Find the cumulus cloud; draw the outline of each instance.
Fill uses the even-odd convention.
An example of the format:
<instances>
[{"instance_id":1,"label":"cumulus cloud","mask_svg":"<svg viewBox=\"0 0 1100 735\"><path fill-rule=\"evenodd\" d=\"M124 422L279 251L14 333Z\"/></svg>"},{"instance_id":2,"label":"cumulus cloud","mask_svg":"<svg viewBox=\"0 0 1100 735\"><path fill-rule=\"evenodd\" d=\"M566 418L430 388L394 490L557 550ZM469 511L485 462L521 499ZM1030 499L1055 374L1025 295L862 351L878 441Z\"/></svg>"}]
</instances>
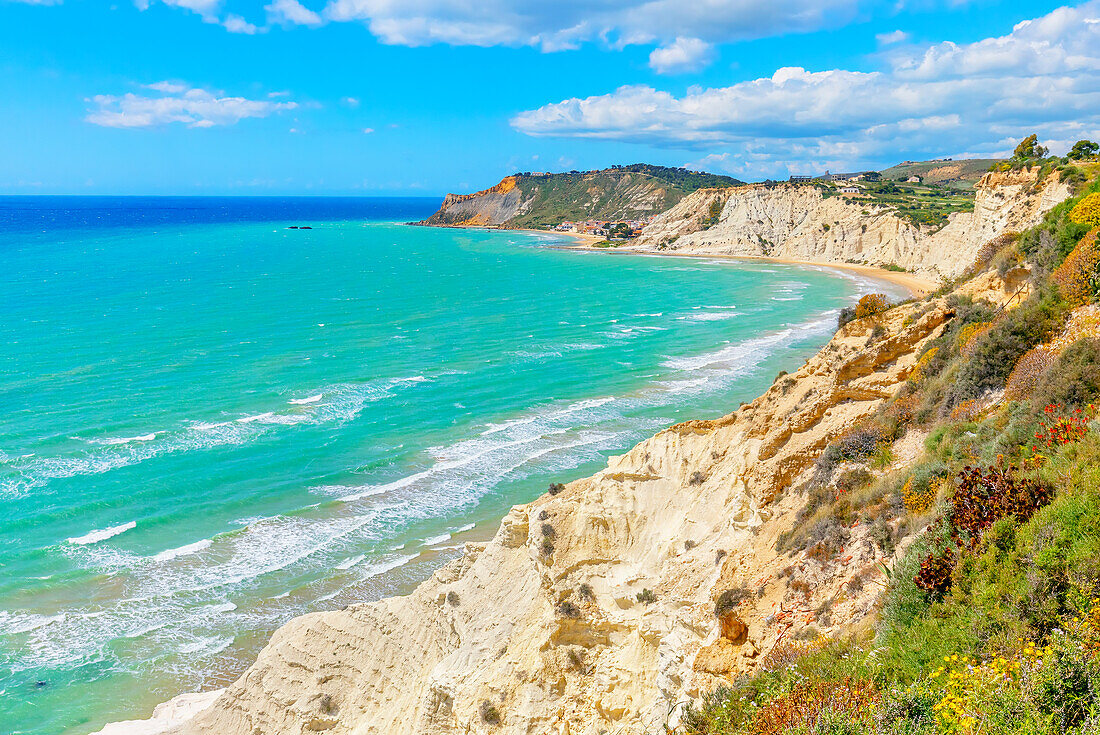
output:
<instances>
[{"instance_id":1,"label":"cumulus cloud","mask_svg":"<svg viewBox=\"0 0 1100 735\"><path fill-rule=\"evenodd\" d=\"M887 149L1001 153L1011 140L1034 129L1055 140L1070 140L1100 128L1100 2L1095 0L1073 8L1060 8L1045 16L1019 24L1009 34L968 44L942 43L920 48L899 49L874 71L779 69L769 76L714 89L691 88L681 97L643 85L625 86L607 94L565 100L515 115L511 122L516 129L533 136L560 136L639 142L662 146L707 149L724 144L778 160L866 160ZM989 150L989 140L999 141L1000 150Z\"/></svg>"},{"instance_id":2,"label":"cumulus cloud","mask_svg":"<svg viewBox=\"0 0 1100 735\"><path fill-rule=\"evenodd\" d=\"M879 44L885 46L899 43L909 40L910 34L901 30L896 30L891 32L876 34L875 38Z\"/></svg>"},{"instance_id":3,"label":"cumulus cloud","mask_svg":"<svg viewBox=\"0 0 1100 735\"><path fill-rule=\"evenodd\" d=\"M717 43L839 26L852 20L858 9L860 0L775 0L769 4L752 0L700 0L688 4L678 0L560 0L550 3L540 0L346 0L330 0L322 13L326 19L337 22L362 21L385 44L420 46L435 43L482 46L536 46L548 51L573 48L586 41L601 40L616 45L657 42L670 43L679 37Z\"/></svg>"},{"instance_id":4,"label":"cumulus cloud","mask_svg":"<svg viewBox=\"0 0 1100 735\"><path fill-rule=\"evenodd\" d=\"M85 118L87 122L103 127L126 128L143 128L179 123L192 127L201 128L235 124L244 118L263 118L282 111L298 108L296 102L276 102L226 96L222 93L191 87L180 82L164 81L144 86L144 90L158 94L98 95L89 100L94 106Z\"/></svg>"},{"instance_id":5,"label":"cumulus cloud","mask_svg":"<svg viewBox=\"0 0 1100 735\"><path fill-rule=\"evenodd\" d=\"M250 35L257 33L260 29L255 25L247 21L241 16L231 14L226 16L222 24L230 33L240 33Z\"/></svg>"},{"instance_id":6,"label":"cumulus cloud","mask_svg":"<svg viewBox=\"0 0 1100 735\"><path fill-rule=\"evenodd\" d=\"M705 41L695 38L678 37L675 41L668 45L654 49L649 56L649 66L659 74L677 74L698 71L707 66L713 61L714 55L713 46Z\"/></svg>"},{"instance_id":7,"label":"cumulus cloud","mask_svg":"<svg viewBox=\"0 0 1100 735\"><path fill-rule=\"evenodd\" d=\"M289 25L316 26L321 25L323 21L318 13L304 6L297 0L275 0L264 8L267 14L268 22L272 24Z\"/></svg>"}]
</instances>

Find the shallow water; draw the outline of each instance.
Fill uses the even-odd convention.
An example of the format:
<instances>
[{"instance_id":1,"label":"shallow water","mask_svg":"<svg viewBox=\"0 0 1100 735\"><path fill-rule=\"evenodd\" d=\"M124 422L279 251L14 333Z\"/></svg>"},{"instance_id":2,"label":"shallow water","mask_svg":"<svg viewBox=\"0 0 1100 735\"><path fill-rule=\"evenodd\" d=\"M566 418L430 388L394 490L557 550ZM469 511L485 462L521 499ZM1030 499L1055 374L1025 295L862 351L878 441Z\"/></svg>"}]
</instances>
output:
<instances>
[{"instance_id":1,"label":"shallow water","mask_svg":"<svg viewBox=\"0 0 1100 735\"><path fill-rule=\"evenodd\" d=\"M15 733L86 733L111 720L148 716L151 705L184 691L224 684L239 674L273 629L295 615L377 598L409 586L458 553L464 540L487 537L510 505L531 500L550 483L584 476L646 436L677 420L721 416L762 391L780 369L793 370L829 338L838 308L877 286L837 272L759 262L719 262L562 250L553 238L520 233L414 228L394 223L429 215L436 200L0 199L0 316L0 722Z\"/></svg>"}]
</instances>

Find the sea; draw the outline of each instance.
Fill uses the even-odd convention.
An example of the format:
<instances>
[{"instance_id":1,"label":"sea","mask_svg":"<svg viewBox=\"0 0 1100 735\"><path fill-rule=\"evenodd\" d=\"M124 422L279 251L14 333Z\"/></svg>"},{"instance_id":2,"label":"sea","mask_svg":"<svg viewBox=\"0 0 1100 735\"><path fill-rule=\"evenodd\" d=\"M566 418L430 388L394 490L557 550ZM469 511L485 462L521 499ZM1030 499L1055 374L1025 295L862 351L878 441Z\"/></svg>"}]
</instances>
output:
<instances>
[{"instance_id":1,"label":"sea","mask_svg":"<svg viewBox=\"0 0 1100 735\"><path fill-rule=\"evenodd\" d=\"M532 500L549 486L590 474L643 438L680 420L723 416L768 388L780 370L794 371L834 333L838 310L864 293L894 289L844 271L760 262L572 250L563 235L426 228L403 224L432 214L440 200L432 198L250 198L0 197L0 733L84 735L111 721L148 717L155 704L183 692L222 687L239 676L276 628L295 616L403 593L462 552L465 542L489 539L510 506Z\"/></svg>"}]
</instances>

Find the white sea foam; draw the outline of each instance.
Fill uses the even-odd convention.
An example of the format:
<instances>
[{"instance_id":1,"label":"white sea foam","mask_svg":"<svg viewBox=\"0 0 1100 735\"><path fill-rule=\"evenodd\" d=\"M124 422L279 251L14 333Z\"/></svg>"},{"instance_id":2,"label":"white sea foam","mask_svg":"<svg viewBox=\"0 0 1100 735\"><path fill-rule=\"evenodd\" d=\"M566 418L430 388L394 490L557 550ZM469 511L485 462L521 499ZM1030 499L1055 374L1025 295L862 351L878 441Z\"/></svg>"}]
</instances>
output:
<instances>
[{"instance_id":1,"label":"white sea foam","mask_svg":"<svg viewBox=\"0 0 1100 735\"><path fill-rule=\"evenodd\" d=\"M299 399L290 399L289 403L295 405L304 405L316 403L323 399L323 394L319 393L308 397Z\"/></svg>"},{"instance_id":2,"label":"white sea foam","mask_svg":"<svg viewBox=\"0 0 1100 735\"><path fill-rule=\"evenodd\" d=\"M133 442L146 442L155 440L158 433L164 432L153 432L151 433L130 437L121 437L101 439L92 439L87 441L90 443L111 446L126 444Z\"/></svg>"},{"instance_id":3,"label":"white sea foam","mask_svg":"<svg viewBox=\"0 0 1100 735\"><path fill-rule=\"evenodd\" d=\"M738 318L740 314L728 312L703 312L677 317L677 320L692 321L718 321Z\"/></svg>"},{"instance_id":4,"label":"white sea foam","mask_svg":"<svg viewBox=\"0 0 1100 735\"><path fill-rule=\"evenodd\" d=\"M367 403L394 396L397 389L428 381L424 374L359 383L346 383L324 387L320 394L330 399L294 406L286 412L264 411L219 421L201 420L184 422L177 428L133 436L90 441L99 449L54 457L29 456L12 459L5 457L5 476L0 481L0 495L17 495L48 484L50 480L104 473L171 453L203 450L221 446L246 444L280 428L308 424L340 424L355 418Z\"/></svg>"},{"instance_id":5,"label":"white sea foam","mask_svg":"<svg viewBox=\"0 0 1100 735\"><path fill-rule=\"evenodd\" d=\"M209 538L191 544L159 552L152 557L153 561L158 562L166 562L183 556L187 556L198 552L211 546L212 542Z\"/></svg>"},{"instance_id":6,"label":"white sea foam","mask_svg":"<svg viewBox=\"0 0 1100 735\"><path fill-rule=\"evenodd\" d=\"M349 502L361 500L367 497L381 495L385 493L386 489L371 485L361 485L357 486L345 485L323 485L309 488L313 492L317 492L335 496L338 500Z\"/></svg>"},{"instance_id":7,"label":"white sea foam","mask_svg":"<svg viewBox=\"0 0 1100 735\"><path fill-rule=\"evenodd\" d=\"M365 555L357 555L357 556L346 559L335 565L335 569L346 570L356 565L365 559Z\"/></svg>"},{"instance_id":8,"label":"white sea foam","mask_svg":"<svg viewBox=\"0 0 1100 735\"><path fill-rule=\"evenodd\" d=\"M99 530L92 531L82 536L68 538L67 543L75 545L86 545L95 544L123 533L136 527L136 520Z\"/></svg>"},{"instance_id":9,"label":"white sea foam","mask_svg":"<svg viewBox=\"0 0 1100 735\"><path fill-rule=\"evenodd\" d=\"M433 546L451 540L451 533L444 533L439 535L426 538L422 540L422 546Z\"/></svg>"},{"instance_id":10,"label":"white sea foam","mask_svg":"<svg viewBox=\"0 0 1100 735\"><path fill-rule=\"evenodd\" d=\"M396 558L378 563L378 564L368 567L365 577L376 577L401 567L407 564L411 561L419 557L419 554L411 554L413 555L400 556Z\"/></svg>"},{"instance_id":11,"label":"white sea foam","mask_svg":"<svg viewBox=\"0 0 1100 735\"><path fill-rule=\"evenodd\" d=\"M455 529L454 533L462 533L467 531L472 530L477 526L473 523L470 523Z\"/></svg>"}]
</instances>

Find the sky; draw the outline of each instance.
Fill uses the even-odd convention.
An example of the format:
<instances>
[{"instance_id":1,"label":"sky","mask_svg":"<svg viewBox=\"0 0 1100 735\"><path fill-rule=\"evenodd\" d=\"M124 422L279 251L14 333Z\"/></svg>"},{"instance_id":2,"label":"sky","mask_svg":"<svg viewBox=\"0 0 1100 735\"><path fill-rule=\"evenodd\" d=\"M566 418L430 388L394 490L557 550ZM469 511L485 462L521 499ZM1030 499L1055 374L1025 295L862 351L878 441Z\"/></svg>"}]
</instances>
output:
<instances>
[{"instance_id":1,"label":"sky","mask_svg":"<svg viewBox=\"0 0 1100 735\"><path fill-rule=\"evenodd\" d=\"M901 160L1003 156L1032 131L1057 154L1080 138L1100 138L1100 0L1073 5L995 0L165 0L0 0L0 194L361 195L438 195L486 188L514 171L556 171L641 162L701 169L752 180L815 172L883 168Z\"/></svg>"}]
</instances>

